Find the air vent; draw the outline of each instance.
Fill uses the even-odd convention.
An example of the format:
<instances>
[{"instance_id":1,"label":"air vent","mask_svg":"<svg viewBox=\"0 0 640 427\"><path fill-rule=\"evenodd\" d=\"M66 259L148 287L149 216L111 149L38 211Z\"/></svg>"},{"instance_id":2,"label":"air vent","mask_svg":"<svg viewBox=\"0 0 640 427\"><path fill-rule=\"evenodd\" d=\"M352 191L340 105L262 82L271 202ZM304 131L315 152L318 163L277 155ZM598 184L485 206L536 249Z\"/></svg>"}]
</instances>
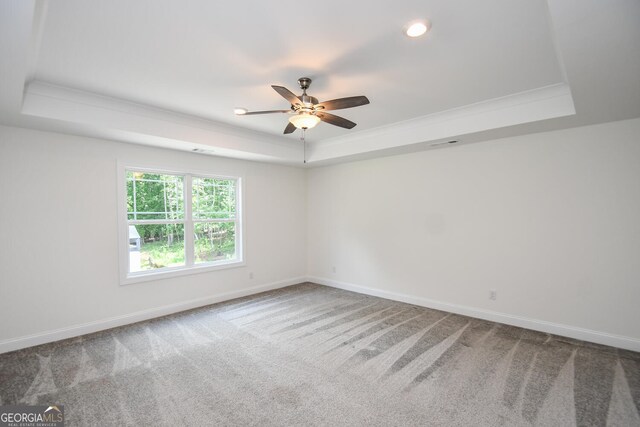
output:
<instances>
[{"instance_id":1,"label":"air vent","mask_svg":"<svg viewBox=\"0 0 640 427\"><path fill-rule=\"evenodd\" d=\"M444 145L455 144L459 142L458 140L451 140L449 141L442 141L431 144L430 146L440 146Z\"/></svg>"},{"instance_id":2,"label":"air vent","mask_svg":"<svg viewBox=\"0 0 640 427\"><path fill-rule=\"evenodd\" d=\"M196 153L212 155L212 154L216 154L214 150L198 148L194 148L193 150L192 148L192 152Z\"/></svg>"}]
</instances>

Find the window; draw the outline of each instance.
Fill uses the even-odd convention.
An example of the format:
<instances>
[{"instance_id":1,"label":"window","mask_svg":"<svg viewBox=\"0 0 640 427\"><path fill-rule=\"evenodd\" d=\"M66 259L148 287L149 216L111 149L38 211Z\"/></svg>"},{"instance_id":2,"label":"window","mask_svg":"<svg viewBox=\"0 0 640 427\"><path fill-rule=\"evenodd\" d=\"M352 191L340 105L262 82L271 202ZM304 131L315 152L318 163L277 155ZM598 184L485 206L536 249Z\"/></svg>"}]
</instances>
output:
<instances>
[{"instance_id":1,"label":"window","mask_svg":"<svg viewBox=\"0 0 640 427\"><path fill-rule=\"evenodd\" d=\"M156 278L160 275L178 275L210 268L237 265L242 262L239 198L239 178L209 176L202 174L180 173L136 168L122 167L120 172L124 177L123 185L126 189L126 196L121 197L121 216L126 219L122 221L121 242L122 283L129 283Z\"/></svg>"}]
</instances>

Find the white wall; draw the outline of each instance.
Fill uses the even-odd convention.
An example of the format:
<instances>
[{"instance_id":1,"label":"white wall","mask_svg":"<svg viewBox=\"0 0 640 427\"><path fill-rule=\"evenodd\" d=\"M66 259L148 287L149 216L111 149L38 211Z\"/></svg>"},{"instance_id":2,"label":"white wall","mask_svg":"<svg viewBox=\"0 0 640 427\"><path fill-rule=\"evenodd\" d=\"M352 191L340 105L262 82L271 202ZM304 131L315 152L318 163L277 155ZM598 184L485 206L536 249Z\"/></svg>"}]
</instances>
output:
<instances>
[{"instance_id":1,"label":"white wall","mask_svg":"<svg viewBox=\"0 0 640 427\"><path fill-rule=\"evenodd\" d=\"M308 273L319 282L355 289L353 285L370 288L365 291L492 319L640 350L640 119L498 140L313 169L308 173ZM489 289L497 289L497 301L489 301Z\"/></svg>"},{"instance_id":2,"label":"white wall","mask_svg":"<svg viewBox=\"0 0 640 427\"><path fill-rule=\"evenodd\" d=\"M306 274L322 282L478 316L640 350L640 119L519 137L307 170L197 155L95 139L0 126L0 352L113 326L261 289L301 281ZM116 164L118 160L244 176L246 267L123 286L118 285ZM498 290L497 301L488 300L489 288Z\"/></svg>"},{"instance_id":3,"label":"white wall","mask_svg":"<svg viewBox=\"0 0 640 427\"><path fill-rule=\"evenodd\" d=\"M0 352L20 347L132 321L213 301L216 296L240 295L262 285L269 287L304 281L306 249L306 177L303 169L253 162L225 159L81 137L0 126ZM245 224L245 267L229 269L124 286L120 286L118 280L117 201L116 173L118 160L132 164L143 162L176 169L193 169L243 177ZM249 272L254 272L254 279L249 279Z\"/></svg>"}]
</instances>

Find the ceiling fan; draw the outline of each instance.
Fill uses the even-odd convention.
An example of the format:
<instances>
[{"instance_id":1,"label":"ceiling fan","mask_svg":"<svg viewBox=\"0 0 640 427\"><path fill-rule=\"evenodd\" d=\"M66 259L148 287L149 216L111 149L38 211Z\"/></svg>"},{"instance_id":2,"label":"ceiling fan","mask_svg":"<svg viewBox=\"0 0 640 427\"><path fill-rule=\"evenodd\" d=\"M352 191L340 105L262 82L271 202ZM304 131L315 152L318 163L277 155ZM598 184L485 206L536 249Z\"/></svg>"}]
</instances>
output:
<instances>
[{"instance_id":1,"label":"ceiling fan","mask_svg":"<svg viewBox=\"0 0 640 427\"><path fill-rule=\"evenodd\" d=\"M325 112L331 110L335 110L355 107L368 104L370 103L366 96L356 96L336 99L323 102L319 102L317 98L308 95L306 92L312 81L309 77L302 77L298 79L298 83L303 92L300 96L297 96L289 90L282 86L272 85L271 87L291 104L290 109L282 110L255 111L251 112L240 108L234 110L237 115L252 115L278 113L290 113L289 122L283 133L288 135L298 129L306 130L314 127L321 121L337 126L348 129L355 127L356 123L341 117Z\"/></svg>"}]
</instances>

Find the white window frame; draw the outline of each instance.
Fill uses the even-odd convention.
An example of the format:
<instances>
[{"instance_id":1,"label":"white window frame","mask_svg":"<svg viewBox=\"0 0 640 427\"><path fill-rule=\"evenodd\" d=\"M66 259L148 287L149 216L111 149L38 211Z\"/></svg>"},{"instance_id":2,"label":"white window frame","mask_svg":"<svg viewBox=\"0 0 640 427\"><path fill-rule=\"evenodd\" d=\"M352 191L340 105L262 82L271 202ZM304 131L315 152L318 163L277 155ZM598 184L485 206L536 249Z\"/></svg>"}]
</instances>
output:
<instances>
[{"instance_id":1,"label":"white window frame","mask_svg":"<svg viewBox=\"0 0 640 427\"><path fill-rule=\"evenodd\" d=\"M190 171L144 166L138 164L118 163L117 179L118 183L118 239L120 274L120 285L124 285L219 270L244 266L244 251L243 214L242 177L213 174L208 172L189 170ZM167 267L137 272L129 272L129 224L127 208L127 184L126 175L127 171L172 175L178 175L183 177L183 190L184 220L148 220L140 222L152 224L175 222L184 224L185 266ZM236 217L234 221L217 221L205 220L212 222L232 222L236 223L235 238L236 257L231 260L226 260L195 264L194 223L203 221L198 219L194 220L192 213L192 177L232 180L236 181Z\"/></svg>"}]
</instances>

